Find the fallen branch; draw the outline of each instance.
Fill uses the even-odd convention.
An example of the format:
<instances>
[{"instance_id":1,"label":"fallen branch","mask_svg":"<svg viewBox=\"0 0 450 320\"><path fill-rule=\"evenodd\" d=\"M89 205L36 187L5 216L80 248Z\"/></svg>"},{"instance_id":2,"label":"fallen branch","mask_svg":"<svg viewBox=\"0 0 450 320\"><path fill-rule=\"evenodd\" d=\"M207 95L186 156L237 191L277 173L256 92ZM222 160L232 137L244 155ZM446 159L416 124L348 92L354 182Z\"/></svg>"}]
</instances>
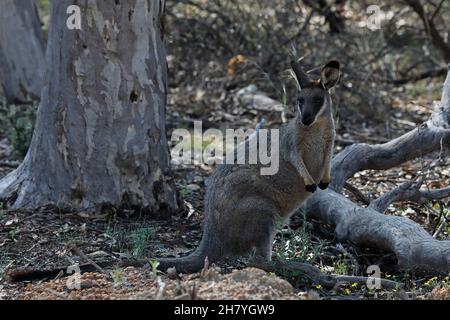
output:
<instances>
[{"instance_id":1,"label":"fallen branch","mask_svg":"<svg viewBox=\"0 0 450 320\"><path fill-rule=\"evenodd\" d=\"M374 278L362 276L355 276L341 275L337 275L333 277L335 278L336 284L341 283L350 283L367 284L369 280L375 279ZM400 289L404 287L404 284L402 283L387 279L381 278L376 279L379 280L381 286L387 289Z\"/></svg>"},{"instance_id":2,"label":"fallen branch","mask_svg":"<svg viewBox=\"0 0 450 320\"><path fill-rule=\"evenodd\" d=\"M65 276L70 276L72 273L68 273L68 269L71 265L59 267L49 269L34 269L30 268L24 269L8 269L6 272L6 279L10 282L18 282L35 281L45 279L51 279L60 275ZM124 268L127 267L139 267L148 266L148 260L127 259L123 259L119 261L115 261L95 262L88 257L89 261L81 256L84 259L91 262L78 265L80 273L93 272L98 271L110 277L111 277L104 268L110 268L115 266Z\"/></svg>"},{"instance_id":3,"label":"fallen branch","mask_svg":"<svg viewBox=\"0 0 450 320\"><path fill-rule=\"evenodd\" d=\"M69 300L69 297L55 290L50 288L46 288L46 291L50 293L63 300Z\"/></svg>"},{"instance_id":4,"label":"fallen branch","mask_svg":"<svg viewBox=\"0 0 450 320\"><path fill-rule=\"evenodd\" d=\"M450 187L440 189L432 190L422 190L417 188L421 186L414 186L412 182L407 182L403 184L384 194L375 200L370 203L369 208L380 212L384 212L388 207L391 203L402 201L409 201L414 202L418 204L423 204L429 201L433 200L437 200L445 198L450 197Z\"/></svg>"},{"instance_id":5,"label":"fallen branch","mask_svg":"<svg viewBox=\"0 0 450 320\"><path fill-rule=\"evenodd\" d=\"M323 273L316 267L310 264L297 262L283 261L278 261L261 266L261 268L267 272L273 272L288 271L292 273L300 273L299 277L306 277L315 283L316 283L328 288L332 288L341 283L350 283L367 284L368 280L373 279L370 277L327 274ZM399 289L404 287L403 283L381 278L377 278L380 282L381 286L387 289Z\"/></svg>"},{"instance_id":6,"label":"fallen branch","mask_svg":"<svg viewBox=\"0 0 450 320\"><path fill-rule=\"evenodd\" d=\"M0 167L10 168L13 169L17 168L20 164L20 161L12 160L0 160Z\"/></svg>"},{"instance_id":7,"label":"fallen branch","mask_svg":"<svg viewBox=\"0 0 450 320\"><path fill-rule=\"evenodd\" d=\"M108 273L100 266L91 259L78 248L75 246L71 246L70 249L73 253L77 255L93 266L96 270L103 274L108 275L106 276L110 277L110 274Z\"/></svg>"},{"instance_id":8,"label":"fallen branch","mask_svg":"<svg viewBox=\"0 0 450 320\"><path fill-rule=\"evenodd\" d=\"M417 223L405 217L385 215L370 208L362 208L334 191L329 190L316 193L307 203L306 209L308 217L313 217L331 225L335 226L337 240L341 242L350 241L356 245L383 249L394 253L397 257L399 269L405 270L448 273L450 269L450 241L440 241L435 239Z\"/></svg>"}]
</instances>

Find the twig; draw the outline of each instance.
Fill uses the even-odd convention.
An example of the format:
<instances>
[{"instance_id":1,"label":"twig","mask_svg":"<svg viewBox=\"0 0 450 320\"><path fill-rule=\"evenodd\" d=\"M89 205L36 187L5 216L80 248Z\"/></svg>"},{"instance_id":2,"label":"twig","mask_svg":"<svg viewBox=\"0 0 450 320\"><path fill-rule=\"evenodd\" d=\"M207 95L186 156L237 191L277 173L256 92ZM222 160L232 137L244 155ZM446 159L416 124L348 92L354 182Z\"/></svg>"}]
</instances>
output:
<instances>
[{"instance_id":1,"label":"twig","mask_svg":"<svg viewBox=\"0 0 450 320\"><path fill-rule=\"evenodd\" d=\"M338 275L333 275L334 279L339 283L340 282L351 283L366 284L369 279L373 279L373 277L360 276ZM382 286L388 289L399 289L404 287L404 284L399 282L382 278L378 278L376 279L380 281L381 286Z\"/></svg>"},{"instance_id":2,"label":"twig","mask_svg":"<svg viewBox=\"0 0 450 320\"><path fill-rule=\"evenodd\" d=\"M344 183L344 188L348 191L352 193L355 197L366 205L369 205L370 201L368 197L367 197L358 189L349 183L347 182Z\"/></svg>"},{"instance_id":3,"label":"twig","mask_svg":"<svg viewBox=\"0 0 450 320\"><path fill-rule=\"evenodd\" d=\"M431 16L430 21L434 21L435 18L439 12L442 7L442 3L443 4L445 0L441 0L441 1L438 6L437 6L435 10Z\"/></svg>"},{"instance_id":4,"label":"twig","mask_svg":"<svg viewBox=\"0 0 450 320\"><path fill-rule=\"evenodd\" d=\"M437 236L441 231L444 226L447 222L447 215L444 210L443 206L441 204L441 209L438 218L438 223L432 233L433 238L436 238ZM434 211L434 210L432 207L431 209Z\"/></svg>"},{"instance_id":5,"label":"twig","mask_svg":"<svg viewBox=\"0 0 450 320\"><path fill-rule=\"evenodd\" d=\"M280 47L283 47L291 43L302 35L308 26L316 10L315 8L312 8L310 12L306 18L303 24L297 33L285 40L281 43ZM263 66L265 66L271 62L276 53L276 51L275 51L269 55L263 62Z\"/></svg>"},{"instance_id":6,"label":"twig","mask_svg":"<svg viewBox=\"0 0 450 320\"><path fill-rule=\"evenodd\" d=\"M416 82L424 79L436 77L443 76L447 73L447 68L440 68L436 69L428 70L418 74L414 74L408 77L401 78L395 79L389 79L383 80L386 82L398 86L413 82Z\"/></svg>"},{"instance_id":7,"label":"twig","mask_svg":"<svg viewBox=\"0 0 450 320\"><path fill-rule=\"evenodd\" d=\"M34 281L49 278L53 278L58 276L61 274L66 276L66 271L69 266L64 266L51 269L20 269L8 270L6 273L7 280L11 282L15 282ZM88 272L93 272L96 270L102 272L110 278L112 278L111 275L106 273L99 265L100 264L105 268L114 266L116 264L121 267L142 267L148 264L148 261L145 260L128 259L120 261L111 261L103 262L98 264L96 263L92 264L91 262L85 264L79 265L81 273ZM98 267L103 270L104 271L100 271ZM94 264L98 266L96 268Z\"/></svg>"},{"instance_id":8,"label":"twig","mask_svg":"<svg viewBox=\"0 0 450 320\"><path fill-rule=\"evenodd\" d=\"M431 200L436 200L445 198L450 197L450 187L440 189L432 190L423 190L419 189L421 183L417 183L414 187L413 181L409 181L384 194L375 200L370 203L369 208L373 209L379 212L384 212L388 207L388 206L394 202L403 201L410 201L414 202L418 204L423 204Z\"/></svg>"},{"instance_id":9,"label":"twig","mask_svg":"<svg viewBox=\"0 0 450 320\"><path fill-rule=\"evenodd\" d=\"M71 246L70 249L71 251L80 257L88 262L96 269L101 273L106 275L109 277L111 277L112 276L101 267L91 259L78 248L75 246Z\"/></svg>"},{"instance_id":10,"label":"twig","mask_svg":"<svg viewBox=\"0 0 450 320\"><path fill-rule=\"evenodd\" d=\"M0 167L12 168L13 169L17 168L20 165L20 161L10 160L0 160Z\"/></svg>"},{"instance_id":11,"label":"twig","mask_svg":"<svg viewBox=\"0 0 450 320\"><path fill-rule=\"evenodd\" d=\"M56 296L61 299L66 300L70 299L65 295L55 290L50 288L46 288L46 291Z\"/></svg>"},{"instance_id":12,"label":"twig","mask_svg":"<svg viewBox=\"0 0 450 320\"><path fill-rule=\"evenodd\" d=\"M164 298L165 293L166 289L166 283L160 279L162 278L160 277L157 278L158 288L159 286L158 292L156 296L156 300L163 300Z\"/></svg>"},{"instance_id":13,"label":"twig","mask_svg":"<svg viewBox=\"0 0 450 320\"><path fill-rule=\"evenodd\" d=\"M196 282L194 282L192 288L191 292L190 293L190 299L193 300L197 300L197 291Z\"/></svg>"},{"instance_id":14,"label":"twig","mask_svg":"<svg viewBox=\"0 0 450 320\"><path fill-rule=\"evenodd\" d=\"M329 275L322 272L316 267L310 264L294 262L289 262L277 261L271 263L262 265L261 268L267 272L274 272L282 270L286 270L290 271L301 272L301 276L306 277L326 287L331 288L335 286L340 282L365 283L373 277L358 276L338 275ZM380 282L381 285L389 289L399 288L403 288L405 284L398 282L381 278L377 278Z\"/></svg>"}]
</instances>

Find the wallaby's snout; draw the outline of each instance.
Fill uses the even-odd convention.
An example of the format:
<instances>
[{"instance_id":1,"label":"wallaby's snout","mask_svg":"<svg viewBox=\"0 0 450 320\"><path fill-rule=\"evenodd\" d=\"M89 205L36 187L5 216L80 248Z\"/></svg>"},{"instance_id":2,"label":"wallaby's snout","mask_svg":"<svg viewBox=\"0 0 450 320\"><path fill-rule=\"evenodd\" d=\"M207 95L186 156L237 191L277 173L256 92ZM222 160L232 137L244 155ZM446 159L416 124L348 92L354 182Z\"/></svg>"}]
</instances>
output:
<instances>
[{"instance_id":1,"label":"wallaby's snout","mask_svg":"<svg viewBox=\"0 0 450 320\"><path fill-rule=\"evenodd\" d=\"M316 116L310 113L303 113L301 119L303 125L307 126L311 125L314 121Z\"/></svg>"},{"instance_id":2,"label":"wallaby's snout","mask_svg":"<svg viewBox=\"0 0 450 320\"><path fill-rule=\"evenodd\" d=\"M312 117L306 117L308 118L304 118L303 117L302 122L305 126L309 126L310 125L314 122L314 118Z\"/></svg>"},{"instance_id":3,"label":"wallaby's snout","mask_svg":"<svg viewBox=\"0 0 450 320\"><path fill-rule=\"evenodd\" d=\"M297 102L297 106L300 120L304 126L310 126L322 115L326 115L328 109L331 113L331 100L328 90L338 82L340 74L339 67L340 69L339 62L332 60L323 67L321 71L321 76L319 80L311 80L307 74L303 71L298 62L292 62L292 67L297 79L301 90L300 90Z\"/></svg>"}]
</instances>

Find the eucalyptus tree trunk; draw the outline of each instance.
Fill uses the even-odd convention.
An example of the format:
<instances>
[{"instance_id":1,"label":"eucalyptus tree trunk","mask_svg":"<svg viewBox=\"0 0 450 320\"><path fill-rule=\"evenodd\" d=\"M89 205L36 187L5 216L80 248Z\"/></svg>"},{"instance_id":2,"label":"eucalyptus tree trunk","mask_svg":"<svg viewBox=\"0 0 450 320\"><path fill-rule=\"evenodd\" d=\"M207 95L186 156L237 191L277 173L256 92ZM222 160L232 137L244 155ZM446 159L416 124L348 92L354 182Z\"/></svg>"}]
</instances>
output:
<instances>
[{"instance_id":1,"label":"eucalyptus tree trunk","mask_svg":"<svg viewBox=\"0 0 450 320\"><path fill-rule=\"evenodd\" d=\"M2 0L0 14L0 85L5 96L8 102L13 103L24 103L33 100L39 100L44 83L46 66L45 63L45 42L39 18L35 0Z\"/></svg>"},{"instance_id":2,"label":"eucalyptus tree trunk","mask_svg":"<svg viewBox=\"0 0 450 320\"><path fill-rule=\"evenodd\" d=\"M167 82L165 52L161 30L161 21L164 9L164 0L127 0L115 1L91 0L87 1L55 0L52 4L52 9L47 60L49 67L49 84L44 89L38 113L36 127L29 151L22 165L0 182L0 196L11 208L33 208L50 205L86 210L96 210L107 207L119 207L132 208L166 217L178 209L179 202L176 190L170 176L169 154L165 131L165 113ZM81 10L81 29L70 30L66 24L68 18L67 9L70 5L78 5Z\"/></svg>"}]
</instances>

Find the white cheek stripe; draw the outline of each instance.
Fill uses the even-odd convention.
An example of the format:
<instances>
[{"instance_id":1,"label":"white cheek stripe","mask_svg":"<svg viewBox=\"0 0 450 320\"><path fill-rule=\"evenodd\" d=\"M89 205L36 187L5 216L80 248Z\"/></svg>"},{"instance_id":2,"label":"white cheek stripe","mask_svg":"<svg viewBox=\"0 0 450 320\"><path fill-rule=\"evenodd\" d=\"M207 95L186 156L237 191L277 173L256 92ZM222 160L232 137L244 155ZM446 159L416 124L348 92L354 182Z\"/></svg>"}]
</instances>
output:
<instances>
[{"instance_id":1,"label":"white cheek stripe","mask_svg":"<svg viewBox=\"0 0 450 320\"><path fill-rule=\"evenodd\" d=\"M315 120L325 112L325 103L323 103L319 111L316 115Z\"/></svg>"}]
</instances>

